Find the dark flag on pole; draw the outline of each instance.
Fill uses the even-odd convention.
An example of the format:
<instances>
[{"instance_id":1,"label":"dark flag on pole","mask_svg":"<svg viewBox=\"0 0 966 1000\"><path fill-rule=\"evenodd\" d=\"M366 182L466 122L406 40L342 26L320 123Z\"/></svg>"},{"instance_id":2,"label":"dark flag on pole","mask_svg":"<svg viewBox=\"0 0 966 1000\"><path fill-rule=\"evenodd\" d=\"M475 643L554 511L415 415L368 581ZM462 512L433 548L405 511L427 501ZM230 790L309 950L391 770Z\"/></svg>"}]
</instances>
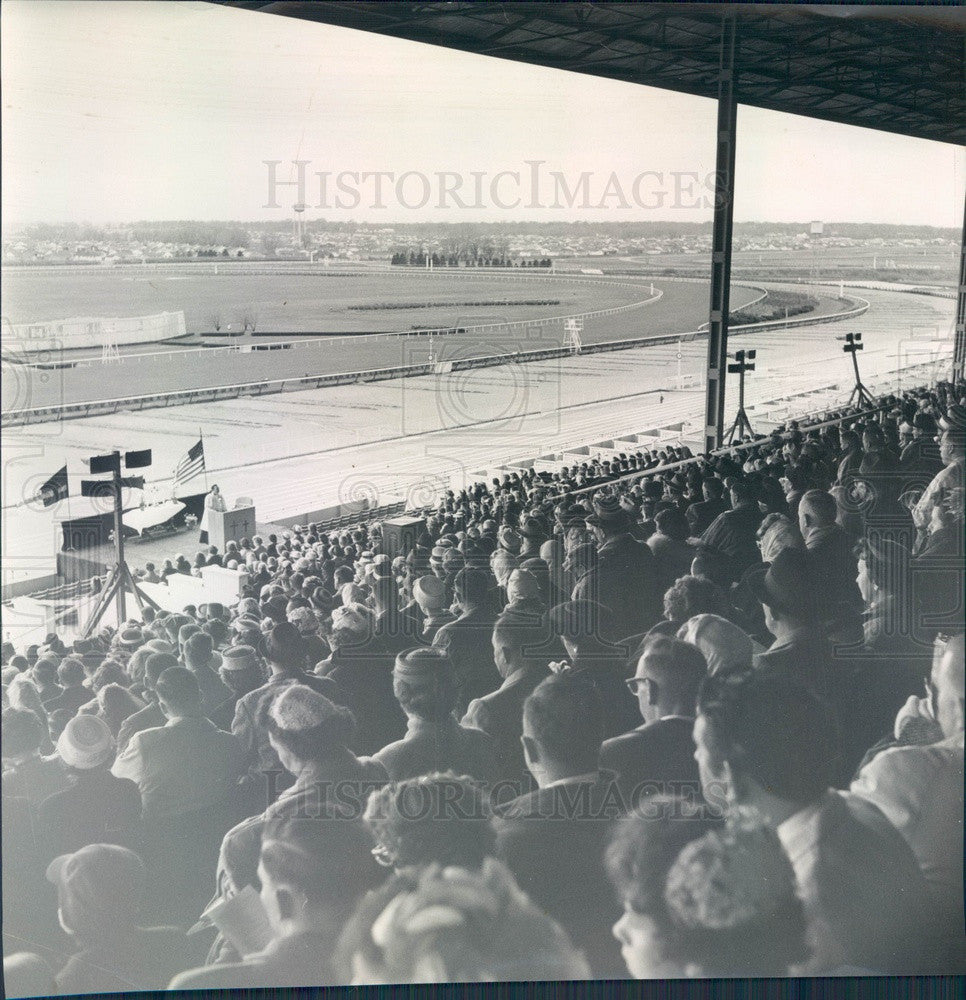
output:
<instances>
[{"instance_id":1,"label":"dark flag on pole","mask_svg":"<svg viewBox=\"0 0 966 1000\"><path fill-rule=\"evenodd\" d=\"M41 486L38 492L45 508L53 505L63 499L67 498L69 494L67 472L66 464Z\"/></svg>"}]
</instances>

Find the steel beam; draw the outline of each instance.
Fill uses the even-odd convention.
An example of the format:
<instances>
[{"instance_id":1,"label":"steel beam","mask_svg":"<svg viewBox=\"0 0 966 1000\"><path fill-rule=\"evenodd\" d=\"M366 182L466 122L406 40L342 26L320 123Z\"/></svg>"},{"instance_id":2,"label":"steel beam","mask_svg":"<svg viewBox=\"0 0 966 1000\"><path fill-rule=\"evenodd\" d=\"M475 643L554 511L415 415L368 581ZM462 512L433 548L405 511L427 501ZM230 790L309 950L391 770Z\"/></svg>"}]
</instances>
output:
<instances>
[{"instance_id":1,"label":"steel beam","mask_svg":"<svg viewBox=\"0 0 966 1000\"><path fill-rule=\"evenodd\" d=\"M735 94L736 18L731 15L723 17L720 46L716 148L716 168L706 385L705 451L710 452L722 445L724 434L724 409L727 357L732 243L737 100Z\"/></svg>"},{"instance_id":2,"label":"steel beam","mask_svg":"<svg viewBox=\"0 0 966 1000\"><path fill-rule=\"evenodd\" d=\"M963 378L966 374L966 317L966 199L964 199L964 223L961 240L959 279L955 331L952 381Z\"/></svg>"}]
</instances>

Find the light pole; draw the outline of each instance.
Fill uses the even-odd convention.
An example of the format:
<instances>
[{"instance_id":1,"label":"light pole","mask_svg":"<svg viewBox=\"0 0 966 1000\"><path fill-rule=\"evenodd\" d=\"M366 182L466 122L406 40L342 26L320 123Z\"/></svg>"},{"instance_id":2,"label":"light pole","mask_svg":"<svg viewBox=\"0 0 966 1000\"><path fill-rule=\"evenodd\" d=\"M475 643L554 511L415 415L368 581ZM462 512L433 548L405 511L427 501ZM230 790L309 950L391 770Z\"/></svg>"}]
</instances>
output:
<instances>
[{"instance_id":1,"label":"light pole","mask_svg":"<svg viewBox=\"0 0 966 1000\"><path fill-rule=\"evenodd\" d=\"M739 441L744 439L746 433L750 439L754 433L745 409L744 403L745 373L751 371L755 371L755 366L756 350L739 350L734 353L734 363L728 364L727 369L728 374L739 374L739 400L737 414L727 436L727 443L732 444L737 433Z\"/></svg>"},{"instance_id":2,"label":"light pole","mask_svg":"<svg viewBox=\"0 0 966 1000\"><path fill-rule=\"evenodd\" d=\"M854 373L855 385L849 398L848 405L857 402L861 405L874 405L874 400L870 392L864 385L861 380L857 359L857 352L864 349L862 342L862 334L849 332L840 340L844 339L843 351L851 355Z\"/></svg>"},{"instance_id":3,"label":"light pole","mask_svg":"<svg viewBox=\"0 0 966 1000\"><path fill-rule=\"evenodd\" d=\"M99 595L83 632L83 637L88 638L106 611L113 597L116 601L116 608L119 628L126 619L125 588L130 587L141 612L145 602L158 611L158 605L139 589L126 563L124 556L122 488L126 487L144 489L144 476L121 477L121 453L115 449L111 454L92 457L90 467L92 474L111 472L111 480L82 480L82 496L93 497L111 496L113 509L115 564L112 568ZM152 460L150 450L125 453L125 470L148 467Z\"/></svg>"}]
</instances>

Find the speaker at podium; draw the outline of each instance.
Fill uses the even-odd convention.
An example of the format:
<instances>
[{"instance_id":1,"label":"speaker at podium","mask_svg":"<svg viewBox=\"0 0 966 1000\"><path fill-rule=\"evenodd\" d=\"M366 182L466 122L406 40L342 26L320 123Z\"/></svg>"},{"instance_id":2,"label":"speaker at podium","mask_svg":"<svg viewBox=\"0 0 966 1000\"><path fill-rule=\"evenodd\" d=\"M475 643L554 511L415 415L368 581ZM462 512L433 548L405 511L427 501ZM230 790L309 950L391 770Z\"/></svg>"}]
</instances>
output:
<instances>
[{"instance_id":1,"label":"speaker at podium","mask_svg":"<svg viewBox=\"0 0 966 1000\"><path fill-rule=\"evenodd\" d=\"M244 538L251 538L256 530L255 509L249 498L239 498L234 509L223 511L208 510L208 539L210 544L215 546L223 553L229 541L239 542Z\"/></svg>"}]
</instances>

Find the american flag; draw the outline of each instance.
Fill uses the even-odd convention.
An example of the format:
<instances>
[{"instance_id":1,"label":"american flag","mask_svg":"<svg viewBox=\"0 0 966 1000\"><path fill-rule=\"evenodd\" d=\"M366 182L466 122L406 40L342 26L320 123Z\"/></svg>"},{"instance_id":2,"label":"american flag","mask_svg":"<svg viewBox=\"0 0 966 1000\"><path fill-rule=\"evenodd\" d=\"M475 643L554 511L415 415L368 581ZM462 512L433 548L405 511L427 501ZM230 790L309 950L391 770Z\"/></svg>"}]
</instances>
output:
<instances>
[{"instance_id":1,"label":"american flag","mask_svg":"<svg viewBox=\"0 0 966 1000\"><path fill-rule=\"evenodd\" d=\"M203 446L203 440L199 438L198 442L190 448L177 464L175 471L175 481L174 485L176 489L196 477L203 474L205 470L205 462Z\"/></svg>"}]
</instances>

